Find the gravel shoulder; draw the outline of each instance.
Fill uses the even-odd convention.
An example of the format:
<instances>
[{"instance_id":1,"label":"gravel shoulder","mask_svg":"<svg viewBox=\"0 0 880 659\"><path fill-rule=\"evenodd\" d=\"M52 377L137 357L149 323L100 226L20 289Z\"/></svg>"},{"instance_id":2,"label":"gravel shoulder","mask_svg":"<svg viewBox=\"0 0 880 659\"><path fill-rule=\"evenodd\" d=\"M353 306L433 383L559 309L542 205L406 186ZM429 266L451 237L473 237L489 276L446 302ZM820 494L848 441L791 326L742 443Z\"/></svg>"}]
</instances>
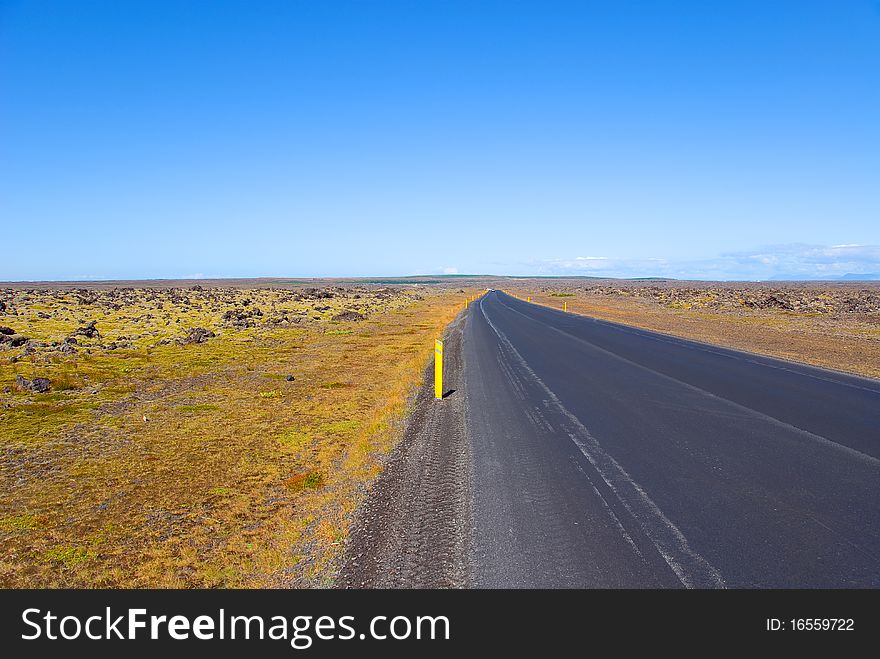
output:
<instances>
[{"instance_id":1,"label":"gravel shoulder","mask_svg":"<svg viewBox=\"0 0 880 659\"><path fill-rule=\"evenodd\" d=\"M462 337L468 314L461 314L448 326L444 339L444 379L445 397L441 402L433 399L433 361L425 371L424 380L403 436L355 517L336 582L338 588L461 588L469 583L469 547L472 530L472 463L471 447L465 425L467 398L464 390Z\"/></svg>"}]
</instances>

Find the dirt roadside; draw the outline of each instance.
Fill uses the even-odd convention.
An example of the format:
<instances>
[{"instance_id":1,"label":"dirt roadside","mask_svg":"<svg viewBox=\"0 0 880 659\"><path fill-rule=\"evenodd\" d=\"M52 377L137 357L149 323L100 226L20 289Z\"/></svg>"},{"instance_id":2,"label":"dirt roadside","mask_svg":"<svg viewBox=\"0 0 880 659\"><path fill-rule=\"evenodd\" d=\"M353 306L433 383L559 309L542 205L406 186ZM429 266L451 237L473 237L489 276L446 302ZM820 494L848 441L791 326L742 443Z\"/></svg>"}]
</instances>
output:
<instances>
[{"instance_id":1,"label":"dirt roadside","mask_svg":"<svg viewBox=\"0 0 880 659\"><path fill-rule=\"evenodd\" d=\"M464 588L468 579L468 546L472 524L471 497L472 464L470 443L465 429L466 405L463 377L462 334L468 315L462 314L448 326L444 339L444 400L433 399L433 362L429 365L402 440L393 452L383 472L371 488L366 500L357 513L349 537L336 581L337 588Z\"/></svg>"}]
</instances>

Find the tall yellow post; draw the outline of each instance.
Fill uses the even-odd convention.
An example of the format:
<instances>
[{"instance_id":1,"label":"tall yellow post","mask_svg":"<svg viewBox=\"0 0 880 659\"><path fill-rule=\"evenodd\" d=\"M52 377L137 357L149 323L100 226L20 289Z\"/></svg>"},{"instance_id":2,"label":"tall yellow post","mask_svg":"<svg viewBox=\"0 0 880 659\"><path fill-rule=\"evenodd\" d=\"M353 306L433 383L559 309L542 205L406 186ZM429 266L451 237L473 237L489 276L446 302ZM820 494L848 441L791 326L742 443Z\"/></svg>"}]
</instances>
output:
<instances>
[{"instance_id":1,"label":"tall yellow post","mask_svg":"<svg viewBox=\"0 0 880 659\"><path fill-rule=\"evenodd\" d=\"M567 302L564 302L564 312L567 312Z\"/></svg>"},{"instance_id":2,"label":"tall yellow post","mask_svg":"<svg viewBox=\"0 0 880 659\"><path fill-rule=\"evenodd\" d=\"M435 390L435 399L442 399L443 393L443 386L442 382L443 376L443 342L440 340L435 340L435 376L434 380Z\"/></svg>"},{"instance_id":3,"label":"tall yellow post","mask_svg":"<svg viewBox=\"0 0 880 659\"><path fill-rule=\"evenodd\" d=\"M529 296L528 295L527 300L530 304L531 300L531 297Z\"/></svg>"}]
</instances>

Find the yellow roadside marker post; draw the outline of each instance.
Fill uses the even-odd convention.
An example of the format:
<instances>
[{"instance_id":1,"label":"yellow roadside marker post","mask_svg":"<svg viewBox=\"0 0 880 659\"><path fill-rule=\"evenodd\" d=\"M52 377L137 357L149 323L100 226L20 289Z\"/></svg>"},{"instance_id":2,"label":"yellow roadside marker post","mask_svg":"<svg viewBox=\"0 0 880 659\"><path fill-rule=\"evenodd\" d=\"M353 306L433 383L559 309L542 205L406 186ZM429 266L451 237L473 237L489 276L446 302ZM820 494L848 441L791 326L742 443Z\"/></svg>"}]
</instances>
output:
<instances>
[{"instance_id":1,"label":"yellow roadside marker post","mask_svg":"<svg viewBox=\"0 0 880 659\"><path fill-rule=\"evenodd\" d=\"M531 297L529 296L528 295L527 300L530 304L531 300Z\"/></svg>"},{"instance_id":2,"label":"yellow roadside marker post","mask_svg":"<svg viewBox=\"0 0 880 659\"><path fill-rule=\"evenodd\" d=\"M465 302L465 309L468 309L469 301L466 297Z\"/></svg>"},{"instance_id":3,"label":"yellow roadside marker post","mask_svg":"<svg viewBox=\"0 0 880 659\"><path fill-rule=\"evenodd\" d=\"M564 306L563 311L566 312L567 312L567 301L564 301Z\"/></svg>"},{"instance_id":4,"label":"yellow roadside marker post","mask_svg":"<svg viewBox=\"0 0 880 659\"><path fill-rule=\"evenodd\" d=\"M435 340L435 392L435 399L442 399L443 393L443 387L442 383L443 375L443 342L440 340Z\"/></svg>"}]
</instances>

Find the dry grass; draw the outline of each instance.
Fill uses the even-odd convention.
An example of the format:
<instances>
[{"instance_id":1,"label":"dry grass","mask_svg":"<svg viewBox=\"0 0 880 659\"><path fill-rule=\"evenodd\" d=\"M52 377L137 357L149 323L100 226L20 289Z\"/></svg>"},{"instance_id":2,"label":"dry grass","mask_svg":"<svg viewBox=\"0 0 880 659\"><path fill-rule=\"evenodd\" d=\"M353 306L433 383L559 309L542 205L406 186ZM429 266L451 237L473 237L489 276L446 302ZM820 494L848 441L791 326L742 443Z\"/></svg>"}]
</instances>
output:
<instances>
[{"instance_id":1,"label":"dry grass","mask_svg":"<svg viewBox=\"0 0 880 659\"><path fill-rule=\"evenodd\" d=\"M731 293L724 285L683 292L684 283L670 283L664 288L643 289L637 286L576 286L562 287L524 283L509 291L524 299L531 296L532 302L561 309L566 302L568 311L714 344L797 361L871 377L880 377L880 312L871 310L871 302L877 298L876 289L862 291L846 288L828 290L779 287L761 295L773 295L777 290L795 300L799 298L815 302L803 305L803 310L755 308L749 306L748 290L743 298ZM837 297L864 302L869 311L842 312L829 302Z\"/></svg>"},{"instance_id":2,"label":"dry grass","mask_svg":"<svg viewBox=\"0 0 880 659\"><path fill-rule=\"evenodd\" d=\"M411 394L432 354L432 340L460 310L463 294L420 288L417 293L362 288L332 291L330 298L295 290L7 291L8 311L0 322L33 339L30 346L0 351L0 585L7 587L181 587L304 586L327 585L352 513L396 439ZM75 353L63 353L52 345L94 319L101 337L78 337ZM43 395L15 389L15 376L50 378L53 388ZM177 344L189 327L205 327L217 335L203 343ZM261 309L249 328L222 320L228 310L246 311ZM363 312L366 321L333 321L331 317L344 310Z\"/></svg>"}]
</instances>

